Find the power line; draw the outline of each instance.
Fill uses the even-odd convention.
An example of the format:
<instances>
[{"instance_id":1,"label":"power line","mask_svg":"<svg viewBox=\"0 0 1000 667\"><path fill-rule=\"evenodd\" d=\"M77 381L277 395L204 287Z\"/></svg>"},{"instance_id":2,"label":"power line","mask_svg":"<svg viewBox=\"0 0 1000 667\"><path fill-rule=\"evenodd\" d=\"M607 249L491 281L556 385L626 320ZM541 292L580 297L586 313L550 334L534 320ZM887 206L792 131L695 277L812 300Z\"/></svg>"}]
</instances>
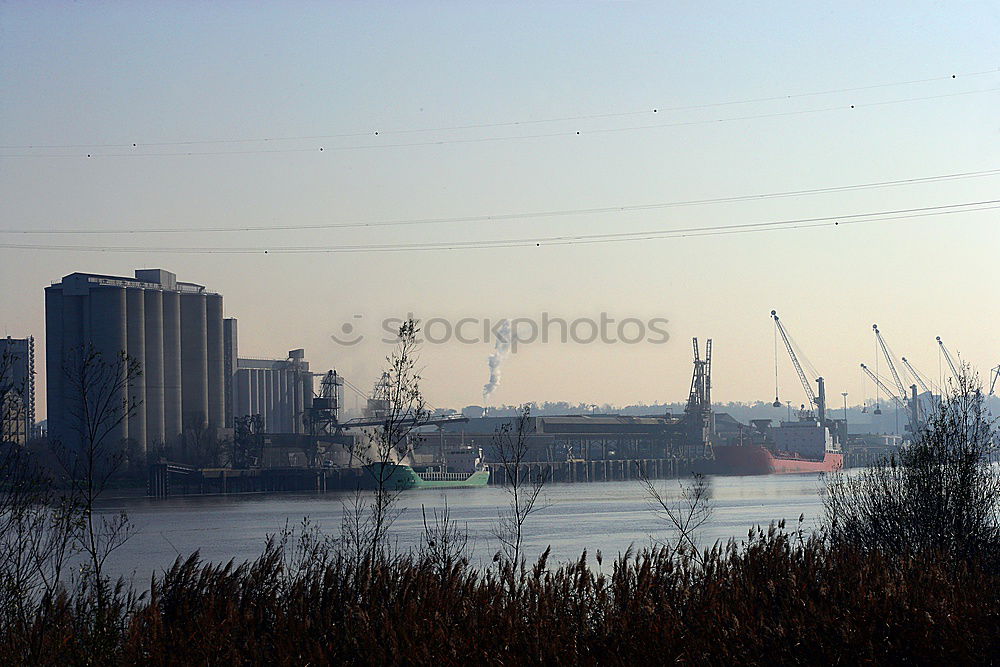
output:
<instances>
[{"instance_id":1,"label":"power line","mask_svg":"<svg viewBox=\"0 0 1000 667\"><path fill-rule=\"evenodd\" d=\"M1000 91L1000 87L875 102L832 106L809 109L729 117L612 128L603 128L583 131L573 130L523 135L481 137L458 139L441 139L411 142L378 144L365 144L350 146L319 146L307 148L285 148L238 150L153 152L132 151L125 153L28 153L0 154L0 159L33 158L68 158L177 157L301 153L349 151L501 142L626 132L763 119L850 110L863 108L941 99ZM144 147L148 144L132 143L131 148ZM273 140L263 139L257 141L266 142Z\"/></svg>"},{"instance_id":2,"label":"power line","mask_svg":"<svg viewBox=\"0 0 1000 667\"><path fill-rule=\"evenodd\" d=\"M798 229L900 220L1000 209L1000 199L945 205L854 214L751 223L737 223L717 226L651 230L633 232L487 240L323 246L236 247L162 247L55 245L33 244L0 244L0 248L28 250L50 250L96 252L172 253L187 254L330 254L368 252L394 252L432 250L450 250L586 244L735 234L765 231Z\"/></svg>"},{"instance_id":3,"label":"power line","mask_svg":"<svg viewBox=\"0 0 1000 667\"><path fill-rule=\"evenodd\" d=\"M641 204L481 215L431 218L403 219L366 222L355 221L349 222L291 225L273 225L230 227L190 227L168 228L112 229L48 229L28 228L0 230L0 234L39 235L161 234L182 233L216 233L317 230L421 225L466 222L496 222L521 219L627 212L761 200L903 186L1000 175L1000 168L884 181L777 192L645 204Z\"/></svg>"},{"instance_id":4,"label":"power line","mask_svg":"<svg viewBox=\"0 0 1000 667\"><path fill-rule=\"evenodd\" d=\"M524 119L485 123L474 123L446 126L417 128L387 129L380 130L375 128L330 134L261 137L257 138L217 138L151 142L0 145L0 150L15 149L137 148L141 146L147 147L224 144L257 143L364 137L376 135L411 134L509 127L551 123L626 117L666 112L693 110L758 103L870 90L977 77L1000 72L1000 68L987 70L867 85L781 95L666 107L656 106L640 110L564 116L535 119Z\"/></svg>"}]
</instances>

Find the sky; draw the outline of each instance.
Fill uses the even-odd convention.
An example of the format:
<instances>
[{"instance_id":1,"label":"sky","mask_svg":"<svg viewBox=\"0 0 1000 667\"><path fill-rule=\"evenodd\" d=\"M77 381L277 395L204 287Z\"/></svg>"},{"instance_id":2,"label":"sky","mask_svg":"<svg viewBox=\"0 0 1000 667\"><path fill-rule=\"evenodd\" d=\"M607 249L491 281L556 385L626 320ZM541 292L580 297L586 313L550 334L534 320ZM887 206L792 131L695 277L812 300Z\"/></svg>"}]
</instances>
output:
<instances>
[{"instance_id":1,"label":"sky","mask_svg":"<svg viewBox=\"0 0 1000 667\"><path fill-rule=\"evenodd\" d=\"M226 315L239 318L241 356L278 358L301 346L316 370L335 368L362 390L372 386L391 346L382 342L383 320L413 315L431 326L421 352L422 386L429 404L443 408L482 403L494 341L482 333L504 318L521 318L524 337L544 318L566 321L586 341L592 321L613 319L630 341L561 342L558 323L547 341L526 342L504 356L492 402L560 401L620 404L683 401L691 381L691 337L714 339L713 396L718 401L774 400L775 372L774 308L834 395L847 391L852 405L875 393L861 378L859 363L875 366L874 322L895 351L936 381L942 374L936 335L984 376L1000 362L995 285L1000 233L1000 5L994 2L775 3L505 3L1 2L0 17L0 319L5 335L37 337L40 385L45 386L43 288L75 270L128 276L137 268L164 268L224 295ZM777 350L781 400L805 400L787 356Z\"/></svg>"}]
</instances>

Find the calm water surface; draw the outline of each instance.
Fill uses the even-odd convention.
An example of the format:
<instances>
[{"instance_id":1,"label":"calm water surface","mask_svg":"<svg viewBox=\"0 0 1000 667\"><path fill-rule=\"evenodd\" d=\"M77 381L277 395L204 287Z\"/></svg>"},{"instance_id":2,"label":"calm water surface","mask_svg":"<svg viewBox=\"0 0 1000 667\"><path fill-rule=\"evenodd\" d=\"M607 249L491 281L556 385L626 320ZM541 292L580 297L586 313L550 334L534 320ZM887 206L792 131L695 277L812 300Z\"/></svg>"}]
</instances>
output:
<instances>
[{"instance_id":1,"label":"calm water surface","mask_svg":"<svg viewBox=\"0 0 1000 667\"><path fill-rule=\"evenodd\" d=\"M100 506L104 512L127 511L137 530L134 536L108 560L114 574L135 575L140 581L170 565L176 556L199 550L205 559L219 561L254 559L259 553L267 536L306 517L332 535L338 531L345 503L352 494L328 493L321 494L178 497L158 500L142 498L109 499ZM550 544L554 560L565 561L578 557L585 548L591 555L599 549L609 558L631 545L648 546L651 538L669 539L672 531L652 510L638 481L579 484L551 484L543 491L543 509L529 518L526 525L526 555L536 558ZM817 474L740 477L710 477L713 513L699 535L702 545L731 538L745 539L750 527L784 519L793 528L802 513L807 527L813 527L822 514L821 481ZM489 562L498 547L490 528L509 499L502 488L489 487L480 489L422 490L404 492L399 499L402 512L393 527L392 536L402 550L418 544L422 530L421 505L428 511L448 505L453 519L468 529L472 562ZM675 499L680 494L677 480L656 481L657 486Z\"/></svg>"}]
</instances>

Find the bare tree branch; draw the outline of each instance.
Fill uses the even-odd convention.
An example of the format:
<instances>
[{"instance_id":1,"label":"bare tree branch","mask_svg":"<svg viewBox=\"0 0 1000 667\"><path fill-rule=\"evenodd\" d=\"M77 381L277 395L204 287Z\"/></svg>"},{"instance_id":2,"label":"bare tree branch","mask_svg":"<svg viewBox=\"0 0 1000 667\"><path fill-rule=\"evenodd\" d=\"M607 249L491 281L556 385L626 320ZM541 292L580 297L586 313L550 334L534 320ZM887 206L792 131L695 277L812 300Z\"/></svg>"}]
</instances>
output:
<instances>
[{"instance_id":1,"label":"bare tree branch","mask_svg":"<svg viewBox=\"0 0 1000 667\"><path fill-rule=\"evenodd\" d=\"M711 518L713 511L711 503L711 489L705 477L700 474L694 474L690 484L679 483L680 493L676 499L672 499L658 489L648 477L642 467L637 464L639 481L645 492L651 508L677 532L674 544L666 544L670 555L686 555L700 561L701 557L700 550L696 540L698 532Z\"/></svg>"},{"instance_id":2,"label":"bare tree branch","mask_svg":"<svg viewBox=\"0 0 1000 667\"><path fill-rule=\"evenodd\" d=\"M492 457L503 473L504 488L510 498L507 508L498 512L498 517L492 532L501 544L501 551L498 555L512 571L523 564L523 552L524 526L529 516L544 508L537 503L549 476L546 468L538 474L532 476L526 463L529 455L530 408L526 405L521 407L515 421L502 424L495 431L492 442Z\"/></svg>"}]
</instances>

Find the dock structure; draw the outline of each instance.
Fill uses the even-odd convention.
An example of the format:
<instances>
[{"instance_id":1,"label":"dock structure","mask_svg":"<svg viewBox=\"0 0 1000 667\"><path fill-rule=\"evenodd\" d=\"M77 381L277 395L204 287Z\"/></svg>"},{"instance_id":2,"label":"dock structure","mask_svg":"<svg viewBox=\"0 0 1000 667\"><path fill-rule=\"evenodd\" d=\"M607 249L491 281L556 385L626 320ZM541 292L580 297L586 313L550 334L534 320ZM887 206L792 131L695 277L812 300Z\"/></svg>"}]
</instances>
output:
<instances>
[{"instance_id":1,"label":"dock structure","mask_svg":"<svg viewBox=\"0 0 1000 667\"><path fill-rule=\"evenodd\" d=\"M177 463L162 461L149 466L148 495L157 498L186 495L260 493L321 492L356 489L366 481L364 469L358 467L329 469L306 467L257 468L243 469L219 468L199 468ZM667 479L688 476L697 465L698 459L675 458L625 459L580 460L524 463L520 467L521 473L531 480L543 476L553 483L573 483L627 481L640 479L640 473L650 479ZM502 485L507 482L506 469L493 464L490 468L490 485Z\"/></svg>"},{"instance_id":2,"label":"dock structure","mask_svg":"<svg viewBox=\"0 0 1000 667\"><path fill-rule=\"evenodd\" d=\"M576 460L556 462L541 462L525 463L519 466L522 475L528 479L537 479L543 476L554 483L578 483L639 480L641 476L651 479L668 479L688 476L697 468L700 459L678 458L652 458L650 459L622 459ZM497 466L491 466L490 484L503 486L507 481L507 469Z\"/></svg>"},{"instance_id":3,"label":"dock structure","mask_svg":"<svg viewBox=\"0 0 1000 667\"><path fill-rule=\"evenodd\" d=\"M163 498L168 496L185 495L259 493L319 492L355 488L365 474L361 468L345 469L332 469L295 467L235 469L227 468L200 468L172 462L159 462L150 466L147 493L151 497Z\"/></svg>"}]
</instances>

